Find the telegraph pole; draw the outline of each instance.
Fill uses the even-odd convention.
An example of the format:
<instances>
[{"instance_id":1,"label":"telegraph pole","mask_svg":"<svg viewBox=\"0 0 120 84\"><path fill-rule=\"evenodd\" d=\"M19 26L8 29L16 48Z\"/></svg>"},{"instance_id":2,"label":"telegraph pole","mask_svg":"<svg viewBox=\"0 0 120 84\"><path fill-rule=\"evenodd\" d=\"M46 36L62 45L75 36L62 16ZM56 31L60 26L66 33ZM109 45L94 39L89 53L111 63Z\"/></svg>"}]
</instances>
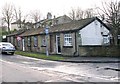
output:
<instances>
[{"instance_id":1,"label":"telegraph pole","mask_svg":"<svg viewBox=\"0 0 120 84\"><path fill-rule=\"evenodd\" d=\"M47 25L47 21L45 27L46 39L46 55L49 56L49 49L48 45L49 33L49 29L50 27L48 23ZM46 21L52 18L52 14L49 12L48 12Z\"/></svg>"}]
</instances>

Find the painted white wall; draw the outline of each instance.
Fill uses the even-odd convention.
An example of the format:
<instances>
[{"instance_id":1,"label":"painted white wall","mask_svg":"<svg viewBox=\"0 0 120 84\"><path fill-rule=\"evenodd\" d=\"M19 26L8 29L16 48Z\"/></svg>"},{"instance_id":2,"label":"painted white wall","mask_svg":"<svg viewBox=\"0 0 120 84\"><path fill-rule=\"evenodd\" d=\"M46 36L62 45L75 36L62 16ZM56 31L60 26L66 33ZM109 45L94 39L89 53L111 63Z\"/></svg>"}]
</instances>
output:
<instances>
[{"instance_id":1,"label":"painted white wall","mask_svg":"<svg viewBox=\"0 0 120 84\"><path fill-rule=\"evenodd\" d=\"M10 29L11 31L15 29L17 30L21 30L20 29L17 24L11 24L11 28ZM21 27L25 26L23 25L22 23Z\"/></svg>"},{"instance_id":2,"label":"painted white wall","mask_svg":"<svg viewBox=\"0 0 120 84\"><path fill-rule=\"evenodd\" d=\"M82 45L102 45L103 43L103 37L101 33L102 31L104 35L108 35L109 31L109 30L102 25L101 27L101 23L98 21L96 20L94 21L90 24L88 25L84 28L79 31L79 34L81 34L81 37Z\"/></svg>"},{"instance_id":3,"label":"painted white wall","mask_svg":"<svg viewBox=\"0 0 120 84\"><path fill-rule=\"evenodd\" d=\"M15 29L18 30L19 30L17 24L11 24L11 28L10 29L11 31Z\"/></svg>"}]
</instances>

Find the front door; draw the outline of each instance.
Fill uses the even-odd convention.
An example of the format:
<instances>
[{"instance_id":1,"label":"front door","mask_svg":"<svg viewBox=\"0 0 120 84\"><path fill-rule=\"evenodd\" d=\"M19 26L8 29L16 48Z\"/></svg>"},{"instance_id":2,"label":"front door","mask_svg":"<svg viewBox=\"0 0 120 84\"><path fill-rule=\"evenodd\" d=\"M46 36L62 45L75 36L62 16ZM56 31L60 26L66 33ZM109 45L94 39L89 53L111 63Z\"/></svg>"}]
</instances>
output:
<instances>
[{"instance_id":1,"label":"front door","mask_svg":"<svg viewBox=\"0 0 120 84\"><path fill-rule=\"evenodd\" d=\"M60 39L60 35L56 35L56 42L57 54L61 54L61 48Z\"/></svg>"}]
</instances>

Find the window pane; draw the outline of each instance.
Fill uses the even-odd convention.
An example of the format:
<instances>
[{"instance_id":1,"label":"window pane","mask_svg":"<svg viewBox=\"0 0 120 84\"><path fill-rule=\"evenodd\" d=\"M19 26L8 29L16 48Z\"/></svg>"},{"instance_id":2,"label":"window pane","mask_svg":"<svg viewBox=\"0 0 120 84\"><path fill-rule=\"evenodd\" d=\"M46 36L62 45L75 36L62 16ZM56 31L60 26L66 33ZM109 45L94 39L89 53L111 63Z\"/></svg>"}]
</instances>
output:
<instances>
[{"instance_id":1,"label":"window pane","mask_svg":"<svg viewBox=\"0 0 120 84\"><path fill-rule=\"evenodd\" d=\"M18 47L20 47L21 44L20 40L16 43L18 43Z\"/></svg>"},{"instance_id":2,"label":"window pane","mask_svg":"<svg viewBox=\"0 0 120 84\"><path fill-rule=\"evenodd\" d=\"M36 35L34 38L34 46L38 46L38 39Z\"/></svg>"},{"instance_id":3,"label":"window pane","mask_svg":"<svg viewBox=\"0 0 120 84\"><path fill-rule=\"evenodd\" d=\"M64 46L72 46L72 35L70 34L65 34L64 37Z\"/></svg>"},{"instance_id":4,"label":"window pane","mask_svg":"<svg viewBox=\"0 0 120 84\"><path fill-rule=\"evenodd\" d=\"M28 46L30 46L30 37L28 37Z\"/></svg>"},{"instance_id":5,"label":"window pane","mask_svg":"<svg viewBox=\"0 0 120 84\"><path fill-rule=\"evenodd\" d=\"M43 37L41 41L43 42L41 42L42 44L40 45L45 46L46 46L46 44L45 37Z\"/></svg>"}]
</instances>

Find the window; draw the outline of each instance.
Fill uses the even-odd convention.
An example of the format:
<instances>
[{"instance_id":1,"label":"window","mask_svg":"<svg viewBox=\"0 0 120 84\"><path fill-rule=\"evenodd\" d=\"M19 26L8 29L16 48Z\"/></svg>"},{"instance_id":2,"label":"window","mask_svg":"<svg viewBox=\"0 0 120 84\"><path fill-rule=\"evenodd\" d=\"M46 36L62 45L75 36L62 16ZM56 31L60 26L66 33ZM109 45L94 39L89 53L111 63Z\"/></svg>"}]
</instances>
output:
<instances>
[{"instance_id":1,"label":"window","mask_svg":"<svg viewBox=\"0 0 120 84\"><path fill-rule=\"evenodd\" d=\"M72 34L65 34L64 37L64 46L72 46Z\"/></svg>"},{"instance_id":2,"label":"window","mask_svg":"<svg viewBox=\"0 0 120 84\"><path fill-rule=\"evenodd\" d=\"M40 46L46 46L46 43L45 38L46 37L42 38L42 43L41 41L42 45Z\"/></svg>"},{"instance_id":3,"label":"window","mask_svg":"<svg viewBox=\"0 0 120 84\"><path fill-rule=\"evenodd\" d=\"M38 40L37 36L34 36L34 47L37 47L38 45Z\"/></svg>"},{"instance_id":4,"label":"window","mask_svg":"<svg viewBox=\"0 0 120 84\"><path fill-rule=\"evenodd\" d=\"M31 46L30 42L31 40L29 36L27 39L28 43L27 41L29 47L30 46Z\"/></svg>"},{"instance_id":5,"label":"window","mask_svg":"<svg viewBox=\"0 0 120 84\"><path fill-rule=\"evenodd\" d=\"M103 44L108 44L109 42L109 40L107 36L104 36L103 39Z\"/></svg>"},{"instance_id":6,"label":"window","mask_svg":"<svg viewBox=\"0 0 120 84\"><path fill-rule=\"evenodd\" d=\"M19 39L17 42L18 47L20 47L21 43L21 41Z\"/></svg>"}]
</instances>

